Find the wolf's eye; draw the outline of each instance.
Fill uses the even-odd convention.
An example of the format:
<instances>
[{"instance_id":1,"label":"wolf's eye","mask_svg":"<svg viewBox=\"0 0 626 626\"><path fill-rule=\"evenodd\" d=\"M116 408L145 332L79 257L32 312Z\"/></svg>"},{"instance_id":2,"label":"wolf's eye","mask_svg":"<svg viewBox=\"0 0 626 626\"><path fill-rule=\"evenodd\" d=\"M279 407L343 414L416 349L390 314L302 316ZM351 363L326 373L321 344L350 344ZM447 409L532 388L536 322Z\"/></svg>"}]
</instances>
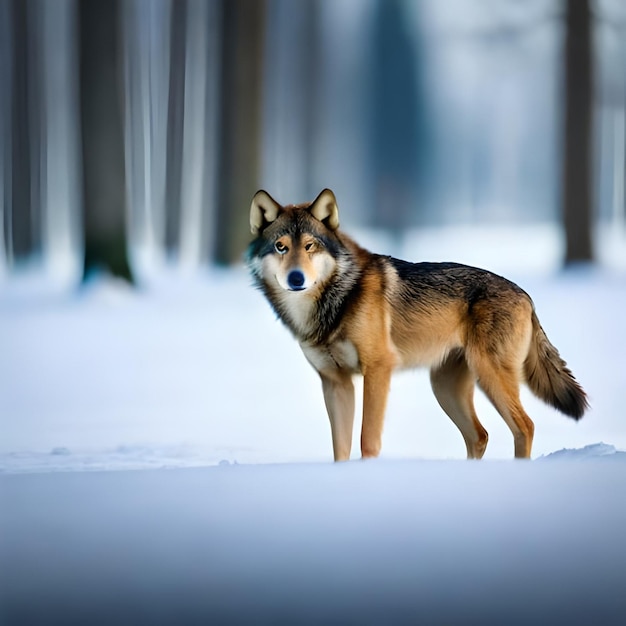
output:
<instances>
[{"instance_id":1,"label":"wolf's eye","mask_svg":"<svg viewBox=\"0 0 626 626\"><path fill-rule=\"evenodd\" d=\"M280 254L284 254L287 252L288 248L282 242L278 241L275 244L275 250Z\"/></svg>"}]
</instances>

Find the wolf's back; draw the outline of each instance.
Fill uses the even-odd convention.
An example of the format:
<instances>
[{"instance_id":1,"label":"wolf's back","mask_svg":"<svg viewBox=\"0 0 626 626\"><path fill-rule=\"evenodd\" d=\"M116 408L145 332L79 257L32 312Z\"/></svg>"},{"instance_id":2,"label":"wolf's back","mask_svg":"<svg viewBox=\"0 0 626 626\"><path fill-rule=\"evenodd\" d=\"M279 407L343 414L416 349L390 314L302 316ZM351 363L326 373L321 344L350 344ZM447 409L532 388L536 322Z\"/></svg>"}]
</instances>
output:
<instances>
[{"instance_id":1,"label":"wolf's back","mask_svg":"<svg viewBox=\"0 0 626 626\"><path fill-rule=\"evenodd\" d=\"M588 407L588 403L586 394L571 372L555 347L549 341L534 311L532 317L533 333L529 352L524 364L524 370L529 388L538 397L561 412L577 420L581 418Z\"/></svg>"}]
</instances>

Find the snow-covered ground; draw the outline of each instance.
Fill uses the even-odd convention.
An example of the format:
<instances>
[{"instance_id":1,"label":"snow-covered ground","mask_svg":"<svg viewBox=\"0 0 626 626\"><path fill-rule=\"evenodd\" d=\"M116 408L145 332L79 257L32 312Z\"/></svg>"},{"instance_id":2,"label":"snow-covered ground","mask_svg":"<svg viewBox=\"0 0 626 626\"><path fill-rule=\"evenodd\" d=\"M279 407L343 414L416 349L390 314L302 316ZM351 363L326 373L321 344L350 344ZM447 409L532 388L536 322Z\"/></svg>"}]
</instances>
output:
<instances>
[{"instance_id":1,"label":"snow-covered ground","mask_svg":"<svg viewBox=\"0 0 626 626\"><path fill-rule=\"evenodd\" d=\"M512 461L512 434L481 394L477 393L477 410L491 437L484 462L465 462L462 437L434 401L426 371L397 374L392 385L381 460L332 465L330 434L318 379L241 268L188 277L169 272L145 276L139 292L102 279L80 293L70 293L28 276L0 284L0 564L0 604L7 612L0 623L71 623L185 623L404 623L623 623L626 618L626 417L625 413L626 279L621 261L560 273L553 232L521 230L494 235L466 232L407 238L402 256L415 259L454 260L488 267L513 279L532 295L544 328L590 396L591 411L578 423L553 411L524 391L523 402L537 425L532 463ZM359 458L357 427L353 457Z\"/></svg>"},{"instance_id":2,"label":"snow-covered ground","mask_svg":"<svg viewBox=\"0 0 626 626\"><path fill-rule=\"evenodd\" d=\"M626 617L626 506L624 502L626 462L592 461L483 462L386 460L344 464L246 465L170 470L21 474L0 476L3 506L0 510L0 612L5 606L3 624L210 625L388 624L514 624L623 625Z\"/></svg>"}]
</instances>

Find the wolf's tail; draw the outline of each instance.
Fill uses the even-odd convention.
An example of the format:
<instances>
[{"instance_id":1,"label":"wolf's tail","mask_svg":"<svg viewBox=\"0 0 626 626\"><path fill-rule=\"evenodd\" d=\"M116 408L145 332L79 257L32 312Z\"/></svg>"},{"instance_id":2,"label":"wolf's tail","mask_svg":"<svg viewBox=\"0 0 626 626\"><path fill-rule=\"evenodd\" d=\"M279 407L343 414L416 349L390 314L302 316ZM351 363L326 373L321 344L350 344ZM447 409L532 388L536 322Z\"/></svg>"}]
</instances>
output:
<instances>
[{"instance_id":1,"label":"wolf's tail","mask_svg":"<svg viewBox=\"0 0 626 626\"><path fill-rule=\"evenodd\" d=\"M560 356L558 350L551 344L542 328L534 311L532 315L532 337L529 352L524 364L524 371L529 388L536 396L565 414L577 420L581 418L588 407L588 403L586 394L571 372L566 363Z\"/></svg>"}]
</instances>

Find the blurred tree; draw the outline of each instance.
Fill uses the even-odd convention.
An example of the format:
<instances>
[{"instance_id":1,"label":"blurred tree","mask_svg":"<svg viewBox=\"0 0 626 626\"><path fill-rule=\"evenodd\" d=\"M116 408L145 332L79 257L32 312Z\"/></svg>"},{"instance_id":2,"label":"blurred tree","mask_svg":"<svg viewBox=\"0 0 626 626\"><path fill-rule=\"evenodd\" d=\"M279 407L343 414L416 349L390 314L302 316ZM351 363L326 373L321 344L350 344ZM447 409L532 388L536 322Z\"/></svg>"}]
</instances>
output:
<instances>
[{"instance_id":1,"label":"blurred tree","mask_svg":"<svg viewBox=\"0 0 626 626\"><path fill-rule=\"evenodd\" d=\"M177 0L171 4L170 31L170 61L167 139L167 168L165 244L167 251L170 255L178 252L180 236L182 170L183 154L183 131L185 76L185 52L187 9L187 0Z\"/></svg>"},{"instance_id":2,"label":"blurred tree","mask_svg":"<svg viewBox=\"0 0 626 626\"><path fill-rule=\"evenodd\" d=\"M2 274L5 266L5 262L8 258L10 242L8 237L10 188L9 179L11 172L10 140L11 126L9 118L11 87L10 89L11 75L10 63L11 57L11 29L9 23L9 2L0 2L0 84L4 86L0 91L0 135L3 139L0 143L0 274Z\"/></svg>"},{"instance_id":3,"label":"blurred tree","mask_svg":"<svg viewBox=\"0 0 626 626\"><path fill-rule=\"evenodd\" d=\"M250 201L259 184L262 112L262 77L266 5L265 0L223 0L222 7L221 38L222 42L218 152L217 201L214 259L219 264L238 262L249 239L248 217Z\"/></svg>"},{"instance_id":4,"label":"blurred tree","mask_svg":"<svg viewBox=\"0 0 626 626\"><path fill-rule=\"evenodd\" d=\"M371 156L372 160L372 181L375 197L373 224L389 230L395 237L400 237L409 224L411 215L416 209L417 152L420 146L418 125L421 112L421 94L417 83L418 71L412 37L413 33L409 29L403 0L378 0L373 21L372 45L373 53L371 95L372 109L372 119L370 127L372 132Z\"/></svg>"},{"instance_id":5,"label":"blurred tree","mask_svg":"<svg viewBox=\"0 0 626 626\"><path fill-rule=\"evenodd\" d=\"M327 97L321 84L322 68L324 60L321 54L321 6L319 0L273 0L267 5L266 44L264 48L264 66L272 70L266 72L263 81L263 158L262 177L263 183L276 197L295 202L299 199L314 198L329 181L321 182L317 156L320 143L324 143L323 115L324 103Z\"/></svg>"},{"instance_id":6,"label":"blurred tree","mask_svg":"<svg viewBox=\"0 0 626 626\"><path fill-rule=\"evenodd\" d=\"M126 189L122 107L124 101L119 59L120 49L120 0L82 0L78 3L79 21L80 91L81 125L83 150L84 262L83 281L93 272L100 269L133 283L133 279L128 259L126 233Z\"/></svg>"},{"instance_id":7,"label":"blurred tree","mask_svg":"<svg viewBox=\"0 0 626 626\"><path fill-rule=\"evenodd\" d=\"M592 36L593 16L590 6L590 0L563 0L565 29L563 63L564 80L563 99L563 114L564 118L562 150L561 215L566 244L564 264L568 265L575 262L594 261L592 237L593 219L593 165L592 161L593 141L593 55ZM516 18L508 23L504 22L499 26L475 31L475 35L490 43L500 42L510 46L510 41L534 30L551 18L551 12L546 13L542 10L536 16L529 17L524 24ZM516 4L509 1L508 6L512 7Z\"/></svg>"},{"instance_id":8,"label":"blurred tree","mask_svg":"<svg viewBox=\"0 0 626 626\"><path fill-rule=\"evenodd\" d=\"M41 239L39 195L40 163L39 155L40 141L41 82L38 75L40 69L37 59L39 41L37 30L39 14L38 8L32 1L14 0L9 5L12 34L11 67L7 68L9 72L10 116L11 124L9 142L9 174L7 178L7 247L10 259L22 259L32 254L40 247Z\"/></svg>"},{"instance_id":9,"label":"blurred tree","mask_svg":"<svg viewBox=\"0 0 626 626\"><path fill-rule=\"evenodd\" d=\"M419 221L425 213L427 187L432 175L428 168L433 159L433 143L430 131L431 124L426 81L423 63L422 34L412 19L410 3L406 0L377 0L373 17L370 103L371 107L371 165L374 205L373 224L386 229L396 238L400 238L408 227Z\"/></svg>"},{"instance_id":10,"label":"blurred tree","mask_svg":"<svg viewBox=\"0 0 626 626\"><path fill-rule=\"evenodd\" d=\"M565 112L563 166L562 213L566 240L565 265L577 262L593 260L592 230L592 184L593 76L592 47L592 22L589 0L567 0L565 20L565 81L564 100Z\"/></svg>"}]
</instances>

